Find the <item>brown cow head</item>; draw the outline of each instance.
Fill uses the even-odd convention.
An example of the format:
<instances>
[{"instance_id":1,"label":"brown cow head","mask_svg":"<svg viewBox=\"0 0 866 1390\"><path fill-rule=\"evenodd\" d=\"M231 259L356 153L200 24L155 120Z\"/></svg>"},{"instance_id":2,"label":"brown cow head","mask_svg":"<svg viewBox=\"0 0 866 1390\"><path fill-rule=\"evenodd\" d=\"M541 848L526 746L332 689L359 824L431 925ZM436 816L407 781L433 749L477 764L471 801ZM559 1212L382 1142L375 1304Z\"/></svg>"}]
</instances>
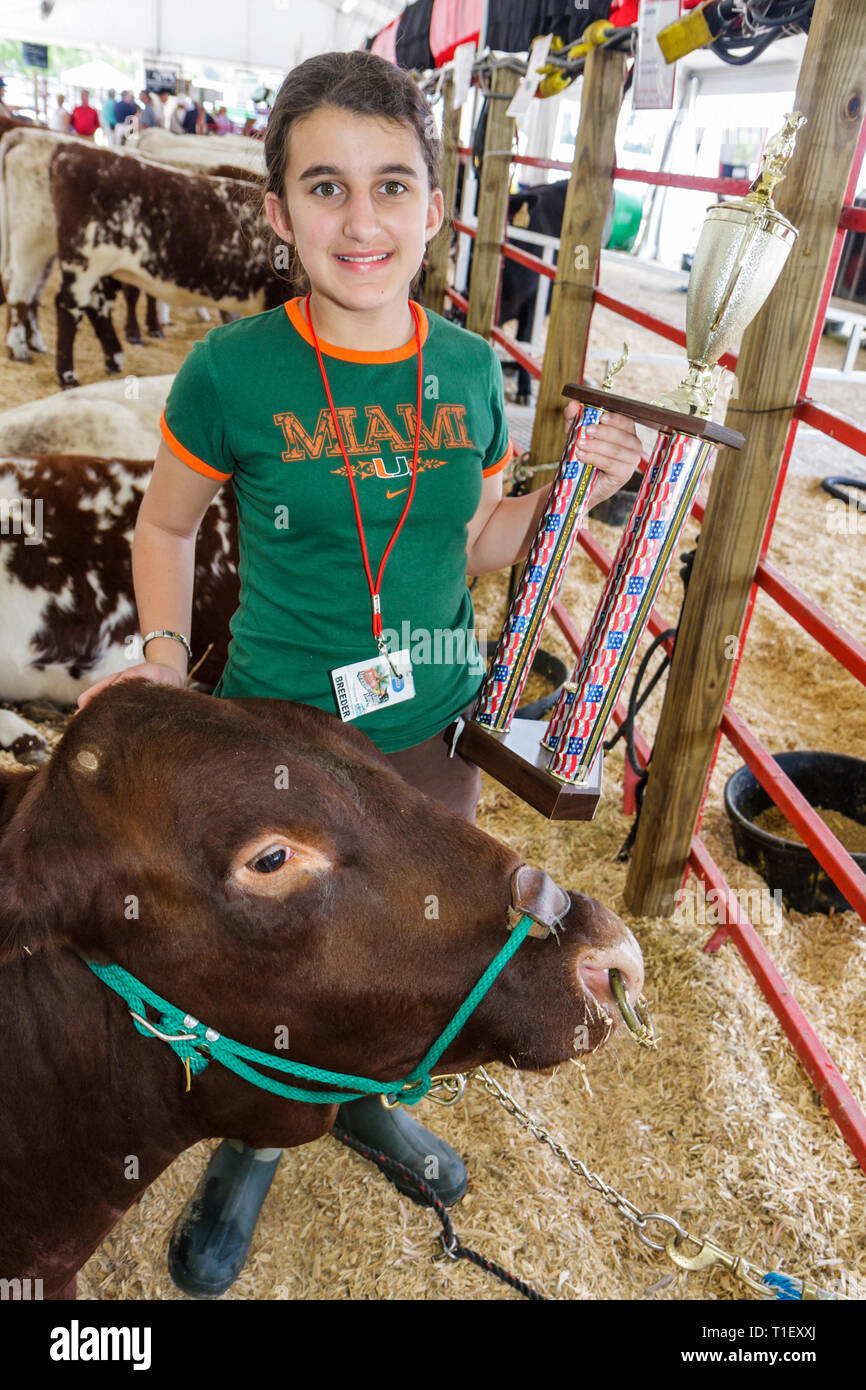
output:
<instances>
[{"instance_id":1,"label":"brown cow head","mask_svg":"<svg viewBox=\"0 0 866 1390\"><path fill-rule=\"evenodd\" d=\"M518 855L407 785L363 733L314 708L275 699L226 700L136 680L109 687L76 715L47 767L3 778L6 806L0 806L0 958L64 946L100 962L118 962L165 998L225 1034L269 1052L283 1044L283 1057L387 1081L405 1076L420 1060L507 939L506 918ZM578 1028L583 1052L601 1045L610 1031L609 1017L592 997L614 964L622 970L633 998L643 982L639 948L619 918L598 903L575 892L559 938L526 939L444 1057L440 1071L511 1057L520 1067L543 1068L573 1056Z\"/></svg>"}]
</instances>

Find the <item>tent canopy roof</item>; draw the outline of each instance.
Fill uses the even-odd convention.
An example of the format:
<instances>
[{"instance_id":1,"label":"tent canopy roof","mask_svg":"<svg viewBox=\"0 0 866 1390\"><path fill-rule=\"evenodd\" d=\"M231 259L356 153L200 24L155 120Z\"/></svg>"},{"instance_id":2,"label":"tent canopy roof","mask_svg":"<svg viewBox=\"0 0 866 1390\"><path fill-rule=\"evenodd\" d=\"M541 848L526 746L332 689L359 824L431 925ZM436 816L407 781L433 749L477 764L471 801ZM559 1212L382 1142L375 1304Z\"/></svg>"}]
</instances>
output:
<instances>
[{"instance_id":1,"label":"tent canopy roof","mask_svg":"<svg viewBox=\"0 0 866 1390\"><path fill-rule=\"evenodd\" d=\"M101 59L96 59L66 70L60 75L63 84L101 91L111 89L119 91L133 88L135 79Z\"/></svg>"}]
</instances>

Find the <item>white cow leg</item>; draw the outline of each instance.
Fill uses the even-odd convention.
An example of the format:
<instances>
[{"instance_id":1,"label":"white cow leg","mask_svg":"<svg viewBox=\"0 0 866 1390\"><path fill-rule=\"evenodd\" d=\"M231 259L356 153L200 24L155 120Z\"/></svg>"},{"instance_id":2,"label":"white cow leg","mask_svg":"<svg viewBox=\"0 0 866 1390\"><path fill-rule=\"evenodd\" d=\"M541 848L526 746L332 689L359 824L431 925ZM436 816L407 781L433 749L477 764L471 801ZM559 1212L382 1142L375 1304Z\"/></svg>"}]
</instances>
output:
<instances>
[{"instance_id":1,"label":"white cow leg","mask_svg":"<svg viewBox=\"0 0 866 1390\"><path fill-rule=\"evenodd\" d=\"M33 351L44 355L48 350L40 331L37 317L39 301L35 300L27 306L27 320L26 339L28 347Z\"/></svg>"},{"instance_id":2,"label":"white cow leg","mask_svg":"<svg viewBox=\"0 0 866 1390\"><path fill-rule=\"evenodd\" d=\"M24 315L28 306L18 303L9 303L8 308L8 325L6 343L9 357L19 362L31 362L32 358L27 346Z\"/></svg>"}]
</instances>

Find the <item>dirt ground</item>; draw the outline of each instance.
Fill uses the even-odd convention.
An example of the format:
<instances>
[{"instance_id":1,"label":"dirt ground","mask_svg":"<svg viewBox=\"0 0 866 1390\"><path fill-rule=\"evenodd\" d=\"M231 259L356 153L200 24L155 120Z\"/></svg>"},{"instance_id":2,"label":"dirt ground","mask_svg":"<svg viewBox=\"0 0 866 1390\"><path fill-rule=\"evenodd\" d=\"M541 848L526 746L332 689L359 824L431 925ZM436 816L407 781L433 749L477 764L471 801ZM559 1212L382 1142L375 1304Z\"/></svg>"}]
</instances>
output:
<instances>
[{"instance_id":1,"label":"dirt ground","mask_svg":"<svg viewBox=\"0 0 866 1390\"><path fill-rule=\"evenodd\" d=\"M589 1062L587 1089L574 1067L545 1078L496 1068L495 1075L578 1156L645 1211L663 1211L765 1270L783 1270L853 1298L866 1298L866 1244L863 1233L864 1177L733 945L711 956L700 950L714 929L685 912L666 919L633 919L622 906L626 866L615 859L631 823L622 813L622 745L608 755L603 801L590 824L552 825L486 776L478 823L569 887L592 894L622 913L642 943L659 1049L647 1054L623 1039ZM744 1292L721 1270L687 1275L641 1245L622 1220L551 1154L534 1143L474 1084L451 1112L423 1102L418 1117L456 1147L469 1164L470 1190L451 1216L462 1239L533 1284L547 1297L562 1299L731 1299ZM328 1138L285 1155L259 1221L249 1261L225 1299L497 1299L517 1296L476 1268L438 1258L438 1222L400 1196L375 1170ZM862 689L762 593L757 602L733 703L771 750L815 748L861 754L866 742L866 706ZM862 1031L866 996L866 928L853 912L806 916L772 906L757 923L764 941L860 1103L866 1105ZM862 637L865 519L839 530L840 507L820 491L821 468L793 472L786 483L769 559L823 604L830 616ZM79 1277L79 1297L95 1299L182 1299L166 1273L165 1254L170 1228L212 1148L208 1143L181 1156L121 1221ZM763 882L737 861L722 801L724 781L740 764L739 754L723 743L710 788L703 828L709 850L744 903L758 901ZM209 326L178 310L164 341L129 349L126 370L147 375L172 370ZM9 405L47 395L57 388L50 357L28 367L0 360L0 401ZM599 574L577 546L562 597L584 631L601 588ZM683 367L643 363L629 368L620 390L647 397L678 382ZM505 609L505 579L497 575L480 581L474 591L478 627L496 633ZM638 351L641 333L602 310L594 318L591 350L616 356L624 335ZM102 378L102 360L88 328L79 332L77 359L81 384ZM674 623L683 589L674 565L657 606ZM663 682L643 712L640 727L651 738L663 694ZM592 520L590 529L610 551L617 545L619 530ZM542 645L570 660L568 645L551 625ZM861 387L844 408L866 421ZM693 545L697 527L690 521L680 549ZM44 313L43 333L53 343L52 313Z\"/></svg>"}]
</instances>

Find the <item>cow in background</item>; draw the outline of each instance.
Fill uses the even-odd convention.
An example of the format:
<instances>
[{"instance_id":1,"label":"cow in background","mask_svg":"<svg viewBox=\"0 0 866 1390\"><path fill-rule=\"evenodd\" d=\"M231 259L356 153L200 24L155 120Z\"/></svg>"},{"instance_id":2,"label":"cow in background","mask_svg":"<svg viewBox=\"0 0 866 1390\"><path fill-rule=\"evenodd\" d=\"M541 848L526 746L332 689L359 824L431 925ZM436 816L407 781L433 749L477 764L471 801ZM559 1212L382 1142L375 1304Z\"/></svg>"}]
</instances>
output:
<instances>
[{"instance_id":1,"label":"cow in background","mask_svg":"<svg viewBox=\"0 0 866 1390\"><path fill-rule=\"evenodd\" d=\"M237 172L231 176L249 180L264 179L266 174L263 146L258 142L245 141L243 145L224 137L178 135L158 128L151 128L141 132L136 148L139 154L153 161L165 163L194 172L216 173L223 166L232 166Z\"/></svg>"},{"instance_id":2,"label":"cow in background","mask_svg":"<svg viewBox=\"0 0 866 1390\"><path fill-rule=\"evenodd\" d=\"M105 458L130 457L136 459L155 458L161 439L159 420L175 375L167 374L94 383L62 392L0 412L0 455L83 454Z\"/></svg>"},{"instance_id":3,"label":"cow in background","mask_svg":"<svg viewBox=\"0 0 866 1390\"><path fill-rule=\"evenodd\" d=\"M188 174L130 156L82 145L59 147L52 156L50 182L56 220L62 286L57 297L58 330L57 371L61 386L77 386L73 354L76 329L98 281L107 275L133 284L173 304L199 305L249 315L282 304L293 291L293 284L271 266L269 254L271 235L256 186L244 181Z\"/></svg>"},{"instance_id":4,"label":"cow in background","mask_svg":"<svg viewBox=\"0 0 866 1390\"><path fill-rule=\"evenodd\" d=\"M509 196L507 218L508 226L560 238L566 195L569 183L567 177L548 184L536 185ZM500 327L516 319L515 339L527 344L531 338L539 276L536 272L508 258L503 258L499 300L496 322ZM528 371L517 363L516 404L531 405L531 379ZM613 192L611 195L602 242L606 244L613 222ZM540 256L541 248L507 234L521 249ZM549 280L546 295L546 314L550 309L552 284ZM553 266L558 263L558 251L553 251Z\"/></svg>"},{"instance_id":5,"label":"cow in background","mask_svg":"<svg viewBox=\"0 0 866 1390\"><path fill-rule=\"evenodd\" d=\"M81 693L107 675L142 659L131 567L131 548L136 517L152 471L152 462L55 453L27 458L0 458L0 669L0 699L13 703L42 700L60 706L73 704ZM230 620L237 607L239 595L236 511L233 490L222 488L206 510L196 542L191 642L196 660L205 655L194 678L212 690L226 662ZM42 762L47 755L45 740L17 712L0 709L0 746L9 748L20 761Z\"/></svg>"},{"instance_id":6,"label":"cow in background","mask_svg":"<svg viewBox=\"0 0 866 1390\"><path fill-rule=\"evenodd\" d=\"M560 237L568 178L545 184L509 196L507 219L510 226L556 237ZM521 342L528 342L531 338L539 276L533 271L505 257L503 262L497 323L501 325L516 319L515 338ZM528 371L518 363L516 404L531 404L531 379ZM517 245L534 255L540 255L541 248L515 239ZM545 313L549 313L553 282L548 282ZM558 262L558 251L553 252L553 265Z\"/></svg>"},{"instance_id":7,"label":"cow in background","mask_svg":"<svg viewBox=\"0 0 866 1390\"><path fill-rule=\"evenodd\" d=\"M54 150L64 144L81 147L77 138L42 130L23 130L14 123L0 120L0 137L14 129L14 135L0 142L0 283L8 306L7 347L10 358L23 362L31 361L31 352L44 353L47 349L38 326L38 302L57 254L56 221L50 188L49 167ZM121 348L109 321L112 308L121 284L108 276L95 286L89 304L83 307L103 348L107 372L116 373L122 368ZM254 177L233 162L233 151L226 150L218 161L203 165L200 158L181 161L188 169L248 180ZM140 289L128 283L123 288L126 314L124 336L131 345L143 342L136 312ZM164 336L157 312L156 298L148 293L146 305L146 332L153 339ZM110 153L118 158L140 159L129 151L115 148Z\"/></svg>"}]
</instances>

